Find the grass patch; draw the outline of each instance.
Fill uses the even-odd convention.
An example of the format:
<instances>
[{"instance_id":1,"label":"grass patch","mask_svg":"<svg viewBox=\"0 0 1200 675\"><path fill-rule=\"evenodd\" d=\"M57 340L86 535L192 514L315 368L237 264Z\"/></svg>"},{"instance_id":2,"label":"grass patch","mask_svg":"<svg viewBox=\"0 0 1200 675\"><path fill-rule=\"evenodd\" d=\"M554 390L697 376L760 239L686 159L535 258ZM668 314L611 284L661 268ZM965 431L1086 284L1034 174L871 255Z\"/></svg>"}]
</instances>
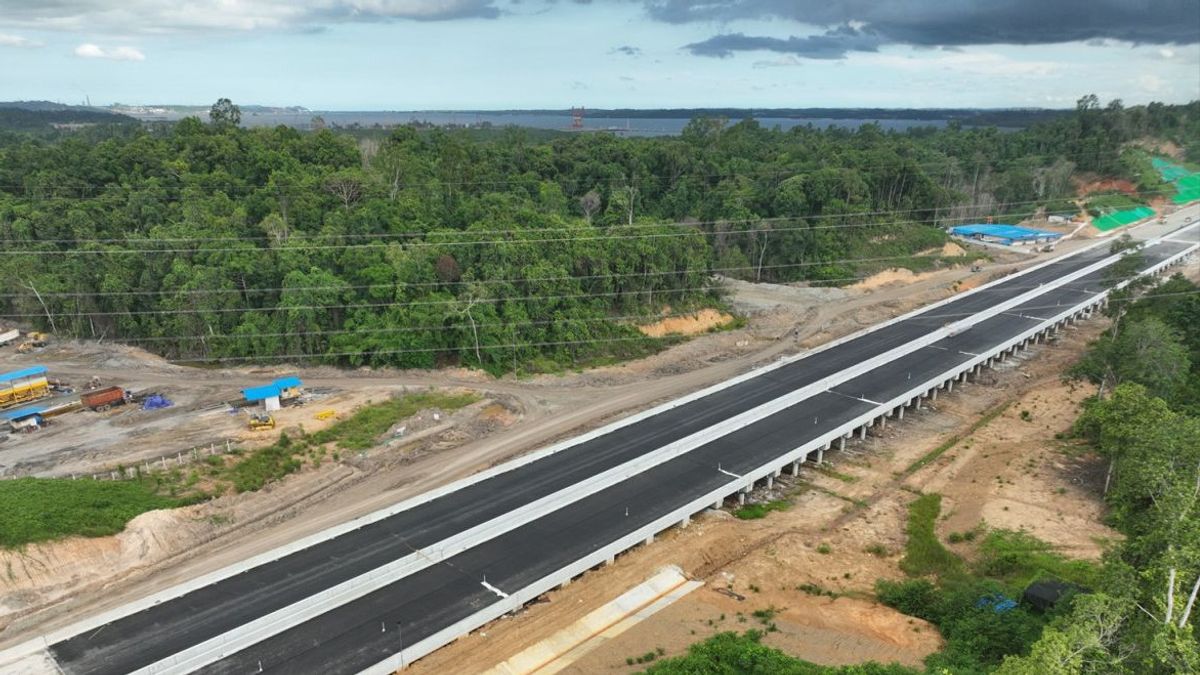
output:
<instances>
[{"instance_id":1,"label":"grass patch","mask_svg":"<svg viewBox=\"0 0 1200 675\"><path fill-rule=\"evenodd\" d=\"M1099 582L1100 567L1086 560L1068 559L1054 551L1050 545L1023 531L997 529L989 532L979 546L980 558L977 564L977 573L1003 582L1015 592L1022 590L1030 583L1042 577L1054 577L1086 587L1095 587Z\"/></svg>"},{"instance_id":2,"label":"grass patch","mask_svg":"<svg viewBox=\"0 0 1200 675\"><path fill-rule=\"evenodd\" d=\"M759 504L749 504L741 507L733 511L733 515L738 518L744 520L748 520L765 518L771 511L785 511L791 507L791 502L787 500L776 500L767 503Z\"/></svg>"},{"instance_id":3,"label":"grass patch","mask_svg":"<svg viewBox=\"0 0 1200 675\"><path fill-rule=\"evenodd\" d=\"M899 564L901 569L911 576L936 575L940 577L953 578L961 577L965 572L962 560L944 547L937 538L935 532L935 523L940 511L941 495L934 493L920 496L910 504L907 528L908 540L906 544L905 553Z\"/></svg>"},{"instance_id":4,"label":"grass patch","mask_svg":"<svg viewBox=\"0 0 1200 675\"><path fill-rule=\"evenodd\" d=\"M904 471L903 475L910 475L914 473L935 460L962 440L988 424L1001 414L1011 405L1011 401L999 405L988 411L969 427L965 432L953 435L944 442L914 462Z\"/></svg>"},{"instance_id":5,"label":"grass patch","mask_svg":"<svg viewBox=\"0 0 1200 675\"><path fill-rule=\"evenodd\" d=\"M473 393L463 394L421 393L395 397L382 403L364 406L351 416L307 437L311 443L319 445L335 442L340 449L355 451L365 450L375 445L378 438L397 421L413 415L423 409L436 408L449 411L456 410L479 401L481 396Z\"/></svg>"},{"instance_id":6,"label":"grass patch","mask_svg":"<svg viewBox=\"0 0 1200 675\"><path fill-rule=\"evenodd\" d=\"M7 548L21 547L27 544L70 536L100 537L120 533L130 520L144 512L183 505L188 500L161 495L155 481L150 479L111 481L29 478L0 481L0 546Z\"/></svg>"}]
</instances>

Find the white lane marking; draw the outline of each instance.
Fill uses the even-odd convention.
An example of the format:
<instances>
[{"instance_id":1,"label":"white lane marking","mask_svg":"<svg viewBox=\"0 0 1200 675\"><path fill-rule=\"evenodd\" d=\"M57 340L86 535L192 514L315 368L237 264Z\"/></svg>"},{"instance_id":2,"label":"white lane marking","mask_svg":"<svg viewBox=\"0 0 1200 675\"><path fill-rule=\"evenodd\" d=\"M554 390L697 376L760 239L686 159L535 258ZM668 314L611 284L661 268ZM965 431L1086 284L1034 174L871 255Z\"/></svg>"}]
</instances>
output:
<instances>
[{"instance_id":1,"label":"white lane marking","mask_svg":"<svg viewBox=\"0 0 1200 675\"><path fill-rule=\"evenodd\" d=\"M718 470L719 472L732 477L736 479L741 479L743 476L725 470L718 465Z\"/></svg>"},{"instance_id":2,"label":"white lane marking","mask_svg":"<svg viewBox=\"0 0 1200 675\"><path fill-rule=\"evenodd\" d=\"M826 392L844 397L849 399L863 402L878 406L883 404L878 402L868 399L861 395L859 396L855 396L836 391L832 389L827 389Z\"/></svg>"},{"instance_id":3,"label":"white lane marking","mask_svg":"<svg viewBox=\"0 0 1200 675\"><path fill-rule=\"evenodd\" d=\"M509 597L509 595L492 585L485 581L481 581L481 585L488 590L494 593L500 597L500 598L505 599Z\"/></svg>"}]
</instances>

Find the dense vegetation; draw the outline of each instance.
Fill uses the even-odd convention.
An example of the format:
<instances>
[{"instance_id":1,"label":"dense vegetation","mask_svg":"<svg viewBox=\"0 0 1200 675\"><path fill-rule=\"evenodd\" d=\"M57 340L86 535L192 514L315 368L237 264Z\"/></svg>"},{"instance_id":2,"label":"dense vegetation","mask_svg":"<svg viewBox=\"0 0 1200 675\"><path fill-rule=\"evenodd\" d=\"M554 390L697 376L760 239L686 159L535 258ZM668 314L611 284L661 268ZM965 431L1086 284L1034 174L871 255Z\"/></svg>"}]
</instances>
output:
<instances>
[{"instance_id":1,"label":"dense vegetation","mask_svg":"<svg viewBox=\"0 0 1200 675\"><path fill-rule=\"evenodd\" d=\"M0 314L66 335L131 341L176 359L312 358L334 363L426 367L459 362L497 372L537 361L553 365L635 354L655 346L629 325L638 318L719 303L714 273L771 281L810 280L843 283L883 266L931 266L945 261L912 255L945 240L940 225L988 215L1015 218L1039 208L1072 208L1073 176L1084 171L1136 178L1142 190L1163 189L1140 152L1123 143L1146 136L1181 140L1196 159L1200 106L1101 107L1092 96L1074 114L1017 132L951 127L887 134L879 128L769 130L752 121L694 120L679 137L628 138L588 133L540 142L513 128L479 139L463 133L405 127L382 140L285 128L247 130L237 126L237 107L222 101L207 124L193 117L172 125L94 128L54 139L0 134L0 270L5 281Z\"/></svg>"}]
</instances>

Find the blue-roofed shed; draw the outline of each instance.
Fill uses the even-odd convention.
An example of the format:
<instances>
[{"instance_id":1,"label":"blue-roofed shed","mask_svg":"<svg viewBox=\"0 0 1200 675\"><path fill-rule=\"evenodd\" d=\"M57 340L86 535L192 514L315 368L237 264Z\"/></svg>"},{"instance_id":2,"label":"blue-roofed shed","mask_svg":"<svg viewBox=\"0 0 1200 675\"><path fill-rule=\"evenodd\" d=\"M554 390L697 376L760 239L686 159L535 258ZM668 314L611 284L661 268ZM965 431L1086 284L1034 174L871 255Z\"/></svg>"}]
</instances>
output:
<instances>
[{"instance_id":1,"label":"blue-roofed shed","mask_svg":"<svg viewBox=\"0 0 1200 675\"><path fill-rule=\"evenodd\" d=\"M243 394L246 400L252 402L258 402L273 397L278 397L280 393L280 389L274 384L260 386L243 389Z\"/></svg>"},{"instance_id":2,"label":"blue-roofed shed","mask_svg":"<svg viewBox=\"0 0 1200 675\"><path fill-rule=\"evenodd\" d=\"M44 419L43 414L47 408L39 407L29 407L18 410L8 411L0 414L0 418L6 420L13 431L34 431L41 428L44 424Z\"/></svg>"},{"instance_id":3,"label":"blue-roofed shed","mask_svg":"<svg viewBox=\"0 0 1200 675\"><path fill-rule=\"evenodd\" d=\"M1006 224L970 224L951 227L949 231L951 235L982 241L1009 245L1025 243L1037 243L1045 241L1055 241L1063 236L1059 233Z\"/></svg>"},{"instance_id":4,"label":"blue-roofed shed","mask_svg":"<svg viewBox=\"0 0 1200 675\"><path fill-rule=\"evenodd\" d=\"M289 376L275 380L272 384L282 389L290 389L302 387L302 381L297 376Z\"/></svg>"},{"instance_id":5,"label":"blue-roofed shed","mask_svg":"<svg viewBox=\"0 0 1200 675\"><path fill-rule=\"evenodd\" d=\"M267 410L277 410L280 406L280 399L291 399L300 395L299 388L303 385L299 377L289 376L277 379L270 384L243 389L243 396L247 402L262 402Z\"/></svg>"},{"instance_id":6,"label":"blue-roofed shed","mask_svg":"<svg viewBox=\"0 0 1200 675\"><path fill-rule=\"evenodd\" d=\"M38 365L0 375L0 383L44 375L47 371L47 367Z\"/></svg>"},{"instance_id":7,"label":"blue-roofed shed","mask_svg":"<svg viewBox=\"0 0 1200 675\"><path fill-rule=\"evenodd\" d=\"M7 411L0 413L0 419L11 421L19 420L34 415L40 415L46 411L46 407L38 407L34 406L17 410Z\"/></svg>"}]
</instances>

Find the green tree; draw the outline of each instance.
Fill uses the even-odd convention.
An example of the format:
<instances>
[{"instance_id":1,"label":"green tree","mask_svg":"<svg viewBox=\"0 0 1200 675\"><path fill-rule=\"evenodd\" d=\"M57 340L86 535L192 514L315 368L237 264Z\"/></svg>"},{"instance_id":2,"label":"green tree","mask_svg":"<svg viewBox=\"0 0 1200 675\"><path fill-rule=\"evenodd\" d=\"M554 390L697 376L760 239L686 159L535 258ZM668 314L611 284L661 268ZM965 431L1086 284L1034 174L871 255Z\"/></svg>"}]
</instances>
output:
<instances>
[{"instance_id":1,"label":"green tree","mask_svg":"<svg viewBox=\"0 0 1200 675\"><path fill-rule=\"evenodd\" d=\"M209 113L210 122L215 126L220 127L236 127L240 125L241 121L241 113L240 108L227 98L219 98L211 107Z\"/></svg>"}]
</instances>

